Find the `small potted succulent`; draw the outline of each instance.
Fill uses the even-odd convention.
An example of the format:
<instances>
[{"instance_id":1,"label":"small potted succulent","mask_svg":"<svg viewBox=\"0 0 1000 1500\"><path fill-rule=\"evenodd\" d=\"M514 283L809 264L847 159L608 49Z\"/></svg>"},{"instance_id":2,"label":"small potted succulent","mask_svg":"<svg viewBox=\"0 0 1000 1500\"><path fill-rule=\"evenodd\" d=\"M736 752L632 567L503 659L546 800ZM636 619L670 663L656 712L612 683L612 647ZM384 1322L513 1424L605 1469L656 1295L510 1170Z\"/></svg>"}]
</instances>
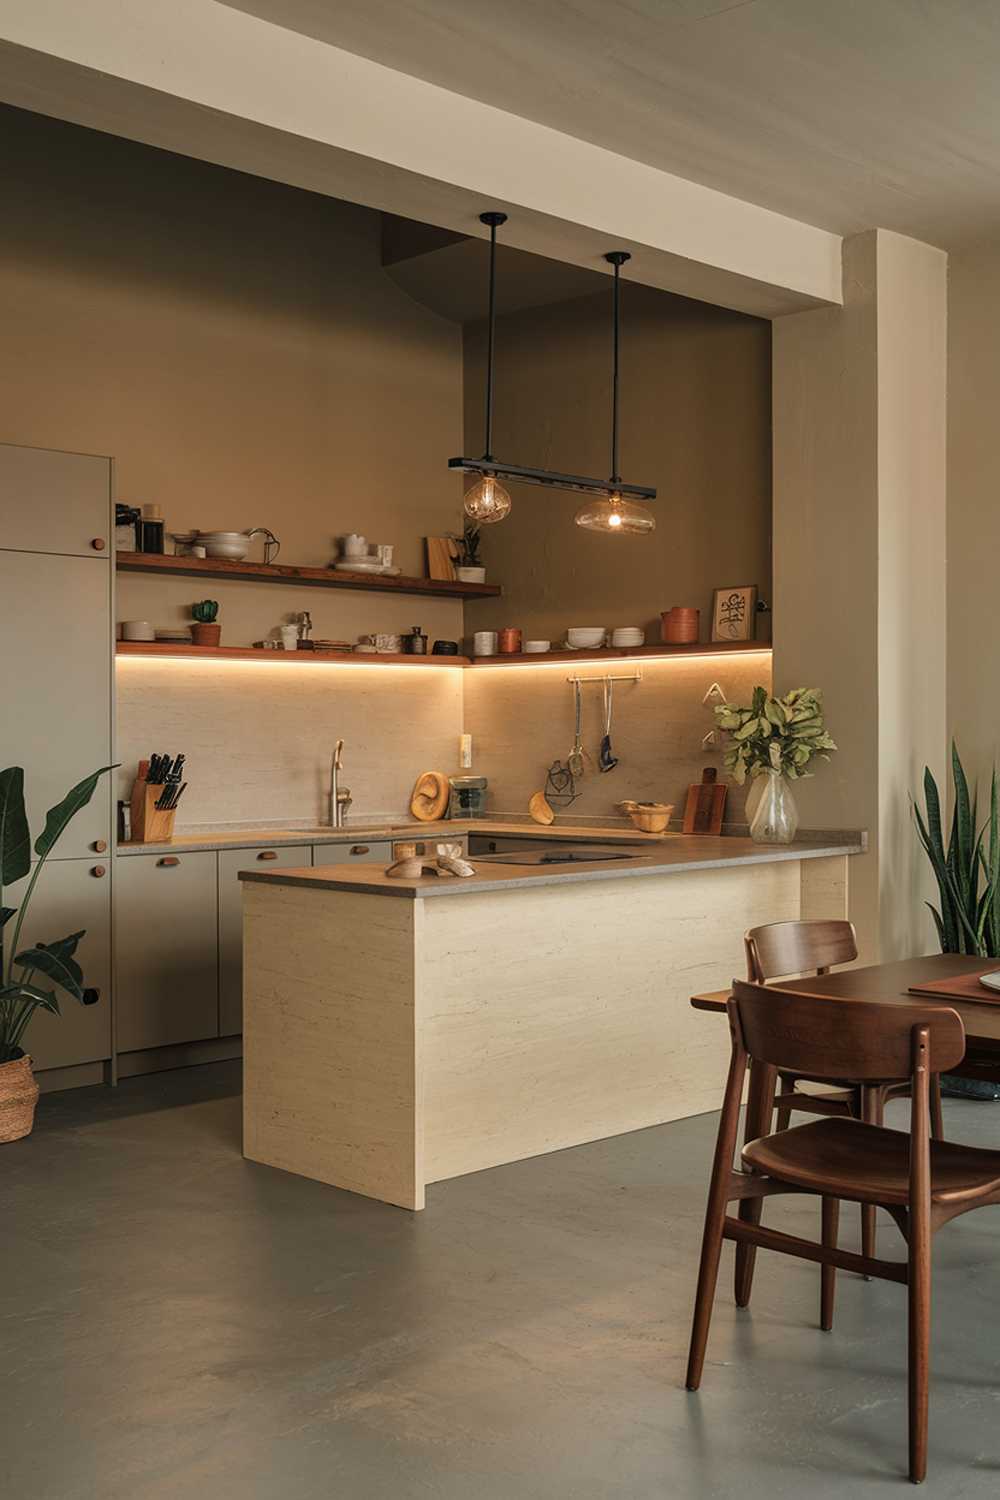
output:
<instances>
[{"instance_id":1,"label":"small potted succulent","mask_svg":"<svg viewBox=\"0 0 1000 1500\"><path fill-rule=\"evenodd\" d=\"M221 626L217 621L219 606L217 601L206 599L191 605L193 623L191 629L193 645L215 647L219 645L221 637Z\"/></svg>"},{"instance_id":2,"label":"small potted succulent","mask_svg":"<svg viewBox=\"0 0 1000 1500\"><path fill-rule=\"evenodd\" d=\"M462 537L457 539L460 549L460 560L455 569L458 581L473 583L483 583L486 579L486 568L482 565L479 552L480 538L480 528L467 522Z\"/></svg>"},{"instance_id":3,"label":"small potted succulent","mask_svg":"<svg viewBox=\"0 0 1000 1500\"><path fill-rule=\"evenodd\" d=\"M0 1143L14 1141L31 1133L39 1090L32 1071L31 1057L21 1047L29 1024L38 1008L58 1016L61 1008L53 985L84 1006L97 1003L100 991L85 987L81 968L74 955L85 932L80 930L52 943L30 942L21 947L22 928L35 887L49 854L69 822L91 799L98 781L110 765L87 776L47 813L44 828L34 842L35 862L31 860L31 842L24 801L24 772L20 766L0 770ZM3 905L7 888L27 878L29 883L19 908ZM11 923L11 937L5 932Z\"/></svg>"}]
</instances>

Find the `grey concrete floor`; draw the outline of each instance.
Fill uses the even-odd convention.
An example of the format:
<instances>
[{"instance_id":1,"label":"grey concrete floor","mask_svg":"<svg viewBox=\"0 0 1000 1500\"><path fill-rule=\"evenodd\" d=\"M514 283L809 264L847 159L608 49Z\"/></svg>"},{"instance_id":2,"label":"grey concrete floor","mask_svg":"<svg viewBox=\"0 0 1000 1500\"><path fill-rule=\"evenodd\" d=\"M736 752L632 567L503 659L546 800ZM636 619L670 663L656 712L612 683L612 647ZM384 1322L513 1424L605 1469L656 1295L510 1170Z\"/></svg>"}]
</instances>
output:
<instances>
[{"instance_id":1,"label":"grey concrete floor","mask_svg":"<svg viewBox=\"0 0 1000 1500\"><path fill-rule=\"evenodd\" d=\"M732 1247L727 1247L703 1390L693 1397L682 1386L698 1242L716 1116L704 1116L439 1184L416 1216L241 1160L238 1065L222 1064L42 1098L34 1137L0 1149L3 1238L0 1250L0 1486L19 1500L248 1500L552 1500L884 1496L905 1486L905 1290L841 1274L835 1333L817 1331L818 1268L761 1253L752 1311L736 1313L731 1296ZM937 1244L929 1491L952 1496L995 1496L1000 1482L1000 1216L988 1209L947 1227ZM953 1137L987 1145L1000 1140L1000 1106L949 1100L946 1121ZM812 1237L819 1213L808 1199L769 1203L768 1218ZM857 1211L846 1208L842 1243L857 1244ZM886 1220L882 1253L894 1254L900 1241Z\"/></svg>"}]
</instances>

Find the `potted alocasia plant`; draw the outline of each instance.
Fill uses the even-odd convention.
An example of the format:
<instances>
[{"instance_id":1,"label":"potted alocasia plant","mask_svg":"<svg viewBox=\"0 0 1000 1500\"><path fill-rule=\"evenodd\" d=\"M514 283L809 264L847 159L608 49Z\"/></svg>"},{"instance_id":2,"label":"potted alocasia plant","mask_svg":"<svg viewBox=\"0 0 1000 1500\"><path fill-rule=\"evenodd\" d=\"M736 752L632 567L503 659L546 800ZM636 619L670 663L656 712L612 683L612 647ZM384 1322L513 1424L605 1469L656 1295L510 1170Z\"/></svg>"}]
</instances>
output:
<instances>
[{"instance_id":1,"label":"potted alocasia plant","mask_svg":"<svg viewBox=\"0 0 1000 1500\"><path fill-rule=\"evenodd\" d=\"M764 777L763 787L750 818L750 835L759 842L791 843L798 826L798 813L787 782L814 774L808 768L815 757L829 761L829 753L837 748L825 726L821 692L813 689L795 689L779 699L769 695L764 687L757 686L747 707L728 703L717 706L714 712L720 727L732 736L723 761L737 785Z\"/></svg>"},{"instance_id":2,"label":"potted alocasia plant","mask_svg":"<svg viewBox=\"0 0 1000 1500\"><path fill-rule=\"evenodd\" d=\"M21 1046L30 1022L38 1008L58 1016L60 1007L55 987L84 1005L97 1003L100 992L85 987L82 971L74 956L85 931L78 931L51 943L33 943L21 948L21 934L32 896L49 854L73 816L90 801L98 781L110 766L92 773L74 786L58 804L48 810L43 830L33 843L37 859L32 867L30 832L25 809L23 767L11 767L0 771L0 1143L19 1139L31 1132L38 1093L30 1059ZM19 907L4 905L5 889L30 876Z\"/></svg>"}]
</instances>

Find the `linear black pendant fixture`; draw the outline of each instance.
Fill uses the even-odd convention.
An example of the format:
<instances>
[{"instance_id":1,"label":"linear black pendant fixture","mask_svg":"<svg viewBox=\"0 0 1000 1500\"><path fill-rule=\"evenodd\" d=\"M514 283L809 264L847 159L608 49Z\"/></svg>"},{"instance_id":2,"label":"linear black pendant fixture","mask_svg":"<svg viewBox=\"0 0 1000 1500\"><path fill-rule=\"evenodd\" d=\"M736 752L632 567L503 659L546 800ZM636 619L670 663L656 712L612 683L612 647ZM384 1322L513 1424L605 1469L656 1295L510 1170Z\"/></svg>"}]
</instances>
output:
<instances>
[{"instance_id":1,"label":"linear black pendant fixture","mask_svg":"<svg viewBox=\"0 0 1000 1500\"><path fill-rule=\"evenodd\" d=\"M449 460L449 468L478 475L480 480L466 492L464 503L466 513L479 524L490 524L504 519L511 509L511 497L500 481L508 480L601 497L596 505L584 507L576 517L578 525L607 532L644 532L654 529L655 520L644 508L629 501L655 499L656 488L624 484L618 473L618 366L619 344L619 267L630 258L627 252L615 251L605 257L614 267L614 324L612 398L612 475L606 480L501 462L492 453L495 346L496 230L508 217L501 212L481 213L479 220L490 228L489 306L486 380L485 451L481 458L456 457ZM583 519L593 512L594 519Z\"/></svg>"}]
</instances>

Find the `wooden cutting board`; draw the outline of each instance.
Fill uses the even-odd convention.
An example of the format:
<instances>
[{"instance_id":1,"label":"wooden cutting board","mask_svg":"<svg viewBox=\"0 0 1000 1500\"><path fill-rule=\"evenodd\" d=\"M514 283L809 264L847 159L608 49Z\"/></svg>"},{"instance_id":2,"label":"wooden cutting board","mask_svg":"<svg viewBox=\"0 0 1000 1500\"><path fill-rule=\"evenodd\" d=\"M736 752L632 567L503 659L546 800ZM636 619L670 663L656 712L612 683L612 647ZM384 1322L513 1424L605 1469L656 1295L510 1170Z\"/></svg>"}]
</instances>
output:
<instances>
[{"instance_id":1,"label":"wooden cutting board","mask_svg":"<svg viewBox=\"0 0 1000 1500\"><path fill-rule=\"evenodd\" d=\"M432 579L447 581L454 581L456 576L455 571L454 560L458 553L458 544L450 537L433 537L429 536L425 538L427 554L428 576Z\"/></svg>"},{"instance_id":2,"label":"wooden cutting board","mask_svg":"<svg viewBox=\"0 0 1000 1500\"><path fill-rule=\"evenodd\" d=\"M952 999L956 1000L1000 1004L1000 991L992 990L979 982L979 974L1000 972L1000 961L995 959L988 962L984 961L979 969L971 973L966 973L909 987L908 993L938 1000Z\"/></svg>"},{"instance_id":3,"label":"wooden cutting board","mask_svg":"<svg viewBox=\"0 0 1000 1500\"><path fill-rule=\"evenodd\" d=\"M717 782L714 768L706 768L702 782L690 785L688 792L682 828L683 834L700 834L719 835L721 831L728 787Z\"/></svg>"}]
</instances>

